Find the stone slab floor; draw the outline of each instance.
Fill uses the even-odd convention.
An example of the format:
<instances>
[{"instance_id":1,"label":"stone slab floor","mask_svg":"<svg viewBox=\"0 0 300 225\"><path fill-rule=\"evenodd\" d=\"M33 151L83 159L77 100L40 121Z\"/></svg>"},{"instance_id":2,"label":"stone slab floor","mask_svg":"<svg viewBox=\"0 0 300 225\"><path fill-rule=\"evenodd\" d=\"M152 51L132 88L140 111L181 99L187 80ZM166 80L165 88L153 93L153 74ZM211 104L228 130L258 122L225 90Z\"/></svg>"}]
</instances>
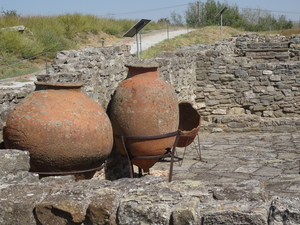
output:
<instances>
[{"instance_id":1,"label":"stone slab floor","mask_svg":"<svg viewBox=\"0 0 300 225\"><path fill-rule=\"evenodd\" d=\"M173 171L173 181L190 179L200 181L204 184L213 188L235 186L235 190L248 188L253 189L257 187L262 188L271 196L286 197L300 197L299 151L300 145L300 133L225 133L213 134L199 133L199 144L197 138L186 149L180 148L176 149L177 156ZM150 172L164 171L169 170L169 159L166 158L158 162L151 168ZM201 160L196 159L201 156Z\"/></svg>"}]
</instances>

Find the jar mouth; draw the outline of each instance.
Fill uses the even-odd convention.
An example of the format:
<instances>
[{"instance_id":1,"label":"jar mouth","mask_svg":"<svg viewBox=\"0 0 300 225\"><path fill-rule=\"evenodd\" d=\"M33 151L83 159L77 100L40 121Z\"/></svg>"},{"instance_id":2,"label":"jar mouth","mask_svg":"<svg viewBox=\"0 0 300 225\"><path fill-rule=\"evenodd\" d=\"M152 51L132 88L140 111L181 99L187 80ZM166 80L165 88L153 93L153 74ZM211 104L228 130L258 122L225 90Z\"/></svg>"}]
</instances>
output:
<instances>
[{"instance_id":1,"label":"jar mouth","mask_svg":"<svg viewBox=\"0 0 300 225\"><path fill-rule=\"evenodd\" d=\"M125 65L125 67L129 68L144 69L154 69L154 70L158 68L159 68L159 66L151 65Z\"/></svg>"},{"instance_id":2,"label":"jar mouth","mask_svg":"<svg viewBox=\"0 0 300 225\"><path fill-rule=\"evenodd\" d=\"M137 59L139 60L134 60L130 62L126 63L125 62L125 67L130 68L139 68L156 69L162 66L161 63L161 62L151 59Z\"/></svg>"},{"instance_id":3,"label":"jar mouth","mask_svg":"<svg viewBox=\"0 0 300 225\"><path fill-rule=\"evenodd\" d=\"M33 83L37 86L57 87L74 88L79 88L83 86L83 84L82 83L68 82L56 82L54 83L40 82L37 81Z\"/></svg>"}]
</instances>

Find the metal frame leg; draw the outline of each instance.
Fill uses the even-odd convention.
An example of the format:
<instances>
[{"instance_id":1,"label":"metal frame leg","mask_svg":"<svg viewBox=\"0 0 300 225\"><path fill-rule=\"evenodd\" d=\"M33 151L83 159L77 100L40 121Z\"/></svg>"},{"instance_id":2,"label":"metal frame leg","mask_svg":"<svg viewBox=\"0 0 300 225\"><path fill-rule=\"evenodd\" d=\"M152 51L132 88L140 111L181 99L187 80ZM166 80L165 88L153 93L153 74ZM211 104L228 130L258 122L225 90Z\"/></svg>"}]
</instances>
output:
<instances>
[{"instance_id":1,"label":"metal frame leg","mask_svg":"<svg viewBox=\"0 0 300 225\"><path fill-rule=\"evenodd\" d=\"M121 138L122 144L125 151L130 170L130 177L134 179L134 170L133 166L132 159L147 159L160 158L171 157L170 167L169 176L169 183L172 179L173 166L174 160L174 156L176 151L176 147L180 137L180 134L179 129L178 131L165 134L161 135L149 136L131 136L131 137L120 135L113 135L116 137ZM129 139L148 140L164 138L173 137L171 136L176 136L175 141L173 145L172 150L163 155L149 156L132 156L129 149L127 147L126 140ZM138 167L139 171L139 175L143 174L142 173L142 169Z\"/></svg>"}]
</instances>

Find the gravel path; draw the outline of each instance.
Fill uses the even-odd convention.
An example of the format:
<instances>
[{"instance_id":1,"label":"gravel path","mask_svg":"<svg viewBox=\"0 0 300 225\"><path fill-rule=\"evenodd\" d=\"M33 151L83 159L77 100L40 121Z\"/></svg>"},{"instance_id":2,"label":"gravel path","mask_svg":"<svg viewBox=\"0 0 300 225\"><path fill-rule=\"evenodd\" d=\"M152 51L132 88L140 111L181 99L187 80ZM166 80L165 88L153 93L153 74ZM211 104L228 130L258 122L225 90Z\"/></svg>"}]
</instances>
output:
<instances>
[{"instance_id":1,"label":"gravel path","mask_svg":"<svg viewBox=\"0 0 300 225\"><path fill-rule=\"evenodd\" d=\"M171 39L180 35L185 34L189 32L195 30L193 29L188 29L184 28L186 29L175 29L169 30L169 32L166 31L168 30L163 30L155 32L144 34L141 35L141 51L147 50L149 48L169 38L170 39ZM135 35L134 37L124 41L117 43L120 44L126 44L131 46L131 50L130 53L132 54L136 54L137 50L136 37Z\"/></svg>"}]
</instances>

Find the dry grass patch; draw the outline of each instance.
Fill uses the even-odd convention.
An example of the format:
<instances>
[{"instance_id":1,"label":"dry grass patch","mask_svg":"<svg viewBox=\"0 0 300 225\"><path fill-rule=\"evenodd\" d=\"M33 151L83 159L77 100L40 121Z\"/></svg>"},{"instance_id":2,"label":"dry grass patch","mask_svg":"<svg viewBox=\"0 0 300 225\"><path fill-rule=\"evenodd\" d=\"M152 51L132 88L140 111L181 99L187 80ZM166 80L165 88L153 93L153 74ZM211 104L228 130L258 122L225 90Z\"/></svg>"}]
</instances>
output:
<instances>
[{"instance_id":1,"label":"dry grass patch","mask_svg":"<svg viewBox=\"0 0 300 225\"><path fill-rule=\"evenodd\" d=\"M147 50L142 52L141 56L143 57L141 58L152 58L154 57L156 53L166 51L173 51L181 47L189 45L206 44L211 44L219 40L224 38L228 38L238 34L243 33L243 32L233 28L229 27L222 27L222 38L221 37L221 31L219 26L211 26L207 27L201 28L179 36L169 40L166 40L152 47Z\"/></svg>"}]
</instances>

